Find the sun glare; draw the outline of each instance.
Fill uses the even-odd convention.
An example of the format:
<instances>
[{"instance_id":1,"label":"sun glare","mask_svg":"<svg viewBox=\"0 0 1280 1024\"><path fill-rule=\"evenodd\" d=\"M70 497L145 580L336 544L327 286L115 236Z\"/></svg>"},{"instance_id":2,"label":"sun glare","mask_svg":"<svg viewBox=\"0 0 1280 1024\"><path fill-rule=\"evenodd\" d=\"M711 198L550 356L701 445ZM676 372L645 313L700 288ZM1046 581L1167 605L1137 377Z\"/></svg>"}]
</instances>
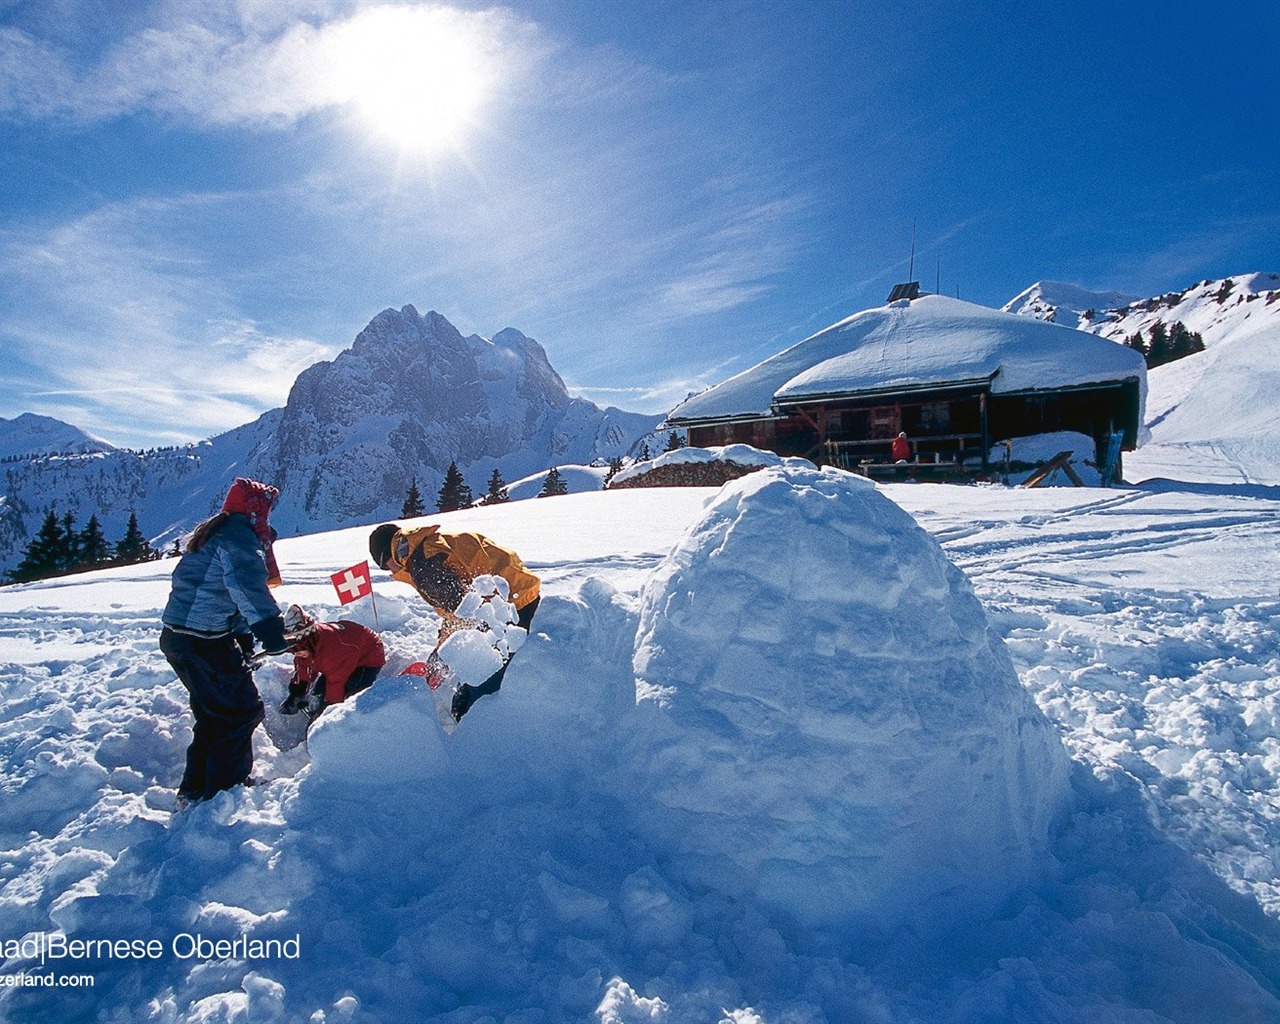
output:
<instances>
[{"instance_id":1,"label":"sun glare","mask_svg":"<svg viewBox=\"0 0 1280 1024\"><path fill-rule=\"evenodd\" d=\"M446 8L383 7L366 10L337 28L330 38L330 85L338 101L349 105L368 129L404 150L426 153L459 144L467 128L474 124L491 85L492 71L480 24L471 16Z\"/></svg>"}]
</instances>

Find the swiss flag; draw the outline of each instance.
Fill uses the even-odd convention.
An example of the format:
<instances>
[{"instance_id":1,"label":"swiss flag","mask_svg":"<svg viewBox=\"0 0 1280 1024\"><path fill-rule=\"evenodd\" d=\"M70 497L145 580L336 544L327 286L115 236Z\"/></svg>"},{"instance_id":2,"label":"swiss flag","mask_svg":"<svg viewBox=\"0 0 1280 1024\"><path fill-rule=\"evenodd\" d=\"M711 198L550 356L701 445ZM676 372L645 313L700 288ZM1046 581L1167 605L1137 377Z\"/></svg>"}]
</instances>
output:
<instances>
[{"instance_id":1,"label":"swiss flag","mask_svg":"<svg viewBox=\"0 0 1280 1024\"><path fill-rule=\"evenodd\" d=\"M341 605L351 603L371 594L372 585L368 560L331 575L331 580L337 592Z\"/></svg>"}]
</instances>

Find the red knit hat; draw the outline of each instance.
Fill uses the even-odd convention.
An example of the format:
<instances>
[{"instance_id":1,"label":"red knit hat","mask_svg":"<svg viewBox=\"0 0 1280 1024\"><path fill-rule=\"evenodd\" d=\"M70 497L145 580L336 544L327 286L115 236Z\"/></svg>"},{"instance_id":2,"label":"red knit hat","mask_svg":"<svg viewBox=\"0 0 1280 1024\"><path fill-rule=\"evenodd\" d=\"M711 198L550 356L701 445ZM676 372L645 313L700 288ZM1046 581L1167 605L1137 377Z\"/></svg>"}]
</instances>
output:
<instances>
[{"instance_id":1,"label":"red knit hat","mask_svg":"<svg viewBox=\"0 0 1280 1024\"><path fill-rule=\"evenodd\" d=\"M274 587L282 582L272 548L273 534L268 519L270 511L280 493L278 488L247 478L236 478L227 495L222 507L222 512L243 514L247 516L255 533L263 543L269 575L268 584Z\"/></svg>"}]
</instances>

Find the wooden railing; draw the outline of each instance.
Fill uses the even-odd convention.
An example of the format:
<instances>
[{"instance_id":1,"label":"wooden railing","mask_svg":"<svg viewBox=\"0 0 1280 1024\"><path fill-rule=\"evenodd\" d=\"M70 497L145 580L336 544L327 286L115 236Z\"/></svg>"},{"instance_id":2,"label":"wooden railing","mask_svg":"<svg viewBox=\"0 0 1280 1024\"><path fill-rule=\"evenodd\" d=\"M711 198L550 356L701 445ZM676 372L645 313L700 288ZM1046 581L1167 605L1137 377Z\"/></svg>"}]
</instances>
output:
<instances>
[{"instance_id":1,"label":"wooden railing","mask_svg":"<svg viewBox=\"0 0 1280 1024\"><path fill-rule=\"evenodd\" d=\"M906 465L919 467L950 466L953 470L967 458L982 458L985 454L982 435L978 433L957 433L942 435L931 435L909 440L912 454ZM857 472L865 472L867 467L891 467L898 465L890 456L891 439L890 440L826 441L823 447L824 463Z\"/></svg>"}]
</instances>

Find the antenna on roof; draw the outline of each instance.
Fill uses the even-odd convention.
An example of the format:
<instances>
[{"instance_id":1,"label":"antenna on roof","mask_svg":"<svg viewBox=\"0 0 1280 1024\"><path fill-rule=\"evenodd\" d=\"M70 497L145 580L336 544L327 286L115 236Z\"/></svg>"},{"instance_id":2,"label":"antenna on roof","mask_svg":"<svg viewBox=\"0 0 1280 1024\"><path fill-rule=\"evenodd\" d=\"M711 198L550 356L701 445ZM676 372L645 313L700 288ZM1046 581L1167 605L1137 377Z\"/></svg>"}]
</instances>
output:
<instances>
[{"instance_id":1,"label":"antenna on roof","mask_svg":"<svg viewBox=\"0 0 1280 1024\"><path fill-rule=\"evenodd\" d=\"M914 280L914 256L916 241L916 221L913 217L913 225L909 269L908 280Z\"/></svg>"},{"instance_id":2,"label":"antenna on roof","mask_svg":"<svg viewBox=\"0 0 1280 1024\"><path fill-rule=\"evenodd\" d=\"M908 282L897 284L892 289L887 302L894 303L903 300L914 300L920 296L919 282L910 279ZM916 226L913 218L913 226L910 263L910 277L914 278L914 259Z\"/></svg>"},{"instance_id":3,"label":"antenna on roof","mask_svg":"<svg viewBox=\"0 0 1280 1024\"><path fill-rule=\"evenodd\" d=\"M941 294L940 287L940 256L937 257L936 272L935 294Z\"/></svg>"}]
</instances>

